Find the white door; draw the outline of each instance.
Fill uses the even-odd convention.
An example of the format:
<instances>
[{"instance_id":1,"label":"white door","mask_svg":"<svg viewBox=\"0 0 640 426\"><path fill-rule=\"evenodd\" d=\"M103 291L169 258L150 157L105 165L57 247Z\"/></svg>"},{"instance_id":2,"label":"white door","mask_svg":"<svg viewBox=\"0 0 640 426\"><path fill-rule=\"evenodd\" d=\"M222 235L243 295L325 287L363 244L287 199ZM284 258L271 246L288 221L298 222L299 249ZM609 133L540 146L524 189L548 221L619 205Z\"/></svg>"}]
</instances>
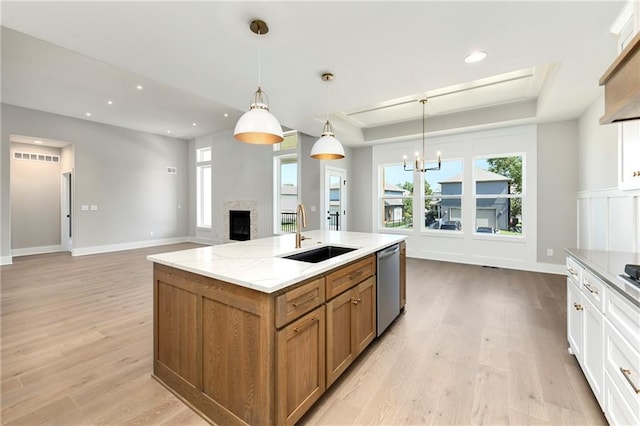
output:
<instances>
[{"instance_id":1,"label":"white door","mask_svg":"<svg viewBox=\"0 0 640 426\"><path fill-rule=\"evenodd\" d=\"M346 193L347 177L346 170L329 166L325 167L325 189L324 204L326 216L325 217L325 225L324 229L331 230L347 230L347 191Z\"/></svg>"}]
</instances>

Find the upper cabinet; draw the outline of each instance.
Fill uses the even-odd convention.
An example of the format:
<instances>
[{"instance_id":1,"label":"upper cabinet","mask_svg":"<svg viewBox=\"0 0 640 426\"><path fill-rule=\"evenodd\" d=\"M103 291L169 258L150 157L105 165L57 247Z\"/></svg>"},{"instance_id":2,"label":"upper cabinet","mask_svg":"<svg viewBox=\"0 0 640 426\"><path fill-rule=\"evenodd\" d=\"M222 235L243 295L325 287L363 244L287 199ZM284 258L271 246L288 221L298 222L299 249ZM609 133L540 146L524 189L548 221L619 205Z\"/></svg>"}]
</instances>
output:
<instances>
[{"instance_id":1,"label":"upper cabinet","mask_svg":"<svg viewBox=\"0 0 640 426\"><path fill-rule=\"evenodd\" d=\"M614 62L607 70L600 80L600 85L604 85L605 89L605 112L600 120L600 124L605 124L627 120L640 119L640 33L638 33L620 54Z\"/></svg>"}]
</instances>

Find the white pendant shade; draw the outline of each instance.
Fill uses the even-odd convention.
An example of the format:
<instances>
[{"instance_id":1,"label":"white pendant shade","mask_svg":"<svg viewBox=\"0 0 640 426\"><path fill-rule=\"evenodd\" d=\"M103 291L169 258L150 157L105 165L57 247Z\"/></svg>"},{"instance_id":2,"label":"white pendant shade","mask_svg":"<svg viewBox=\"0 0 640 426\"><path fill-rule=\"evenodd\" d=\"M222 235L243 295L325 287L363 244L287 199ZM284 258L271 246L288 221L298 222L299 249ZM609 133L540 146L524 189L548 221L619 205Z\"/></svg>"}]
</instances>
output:
<instances>
[{"instance_id":1,"label":"white pendant shade","mask_svg":"<svg viewBox=\"0 0 640 426\"><path fill-rule=\"evenodd\" d=\"M266 144L266 145L279 143L284 140L282 128L278 121L269 111L267 105L253 103L248 111L240 118L236 124L234 132L234 137L238 140L246 143L257 144Z\"/></svg>"},{"instance_id":2,"label":"white pendant shade","mask_svg":"<svg viewBox=\"0 0 640 426\"><path fill-rule=\"evenodd\" d=\"M321 160L327 160L340 159L345 157L344 149L340 142L331 134L323 134L320 139L317 140L312 148L310 156L313 158Z\"/></svg>"}]
</instances>

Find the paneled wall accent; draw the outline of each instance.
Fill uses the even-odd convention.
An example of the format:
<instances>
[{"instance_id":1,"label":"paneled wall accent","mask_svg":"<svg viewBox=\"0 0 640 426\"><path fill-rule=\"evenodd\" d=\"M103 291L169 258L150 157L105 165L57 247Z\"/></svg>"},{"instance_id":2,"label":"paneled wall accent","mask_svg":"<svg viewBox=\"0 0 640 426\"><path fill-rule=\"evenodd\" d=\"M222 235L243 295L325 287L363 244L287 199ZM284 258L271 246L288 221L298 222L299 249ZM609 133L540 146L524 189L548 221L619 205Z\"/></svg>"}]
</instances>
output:
<instances>
[{"instance_id":1,"label":"paneled wall accent","mask_svg":"<svg viewBox=\"0 0 640 426\"><path fill-rule=\"evenodd\" d=\"M587 191L577 193L578 248L583 249L631 252L640 252L640 191L622 191L615 189L605 189L607 190Z\"/></svg>"}]
</instances>

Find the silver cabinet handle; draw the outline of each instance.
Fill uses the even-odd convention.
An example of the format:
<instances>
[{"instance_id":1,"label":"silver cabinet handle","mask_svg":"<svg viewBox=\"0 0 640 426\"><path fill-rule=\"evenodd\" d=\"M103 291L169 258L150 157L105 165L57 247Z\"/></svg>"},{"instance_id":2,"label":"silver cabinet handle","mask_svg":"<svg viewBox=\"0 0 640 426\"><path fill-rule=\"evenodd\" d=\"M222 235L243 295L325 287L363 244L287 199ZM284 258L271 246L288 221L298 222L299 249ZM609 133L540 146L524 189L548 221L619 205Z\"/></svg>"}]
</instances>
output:
<instances>
[{"instance_id":1,"label":"silver cabinet handle","mask_svg":"<svg viewBox=\"0 0 640 426\"><path fill-rule=\"evenodd\" d=\"M573 303L575 309L579 311L583 310L583 306L580 304L576 302L574 302L574 305Z\"/></svg>"},{"instance_id":2,"label":"silver cabinet handle","mask_svg":"<svg viewBox=\"0 0 640 426\"><path fill-rule=\"evenodd\" d=\"M631 375L634 373L631 370L620 367L620 370L627 381L633 390L636 394L640 394L640 390L636 385L631 379Z\"/></svg>"},{"instance_id":3,"label":"silver cabinet handle","mask_svg":"<svg viewBox=\"0 0 640 426\"><path fill-rule=\"evenodd\" d=\"M599 294L598 290L594 288L589 284L586 282L584 282L584 285L586 289L591 293L596 295Z\"/></svg>"}]
</instances>

